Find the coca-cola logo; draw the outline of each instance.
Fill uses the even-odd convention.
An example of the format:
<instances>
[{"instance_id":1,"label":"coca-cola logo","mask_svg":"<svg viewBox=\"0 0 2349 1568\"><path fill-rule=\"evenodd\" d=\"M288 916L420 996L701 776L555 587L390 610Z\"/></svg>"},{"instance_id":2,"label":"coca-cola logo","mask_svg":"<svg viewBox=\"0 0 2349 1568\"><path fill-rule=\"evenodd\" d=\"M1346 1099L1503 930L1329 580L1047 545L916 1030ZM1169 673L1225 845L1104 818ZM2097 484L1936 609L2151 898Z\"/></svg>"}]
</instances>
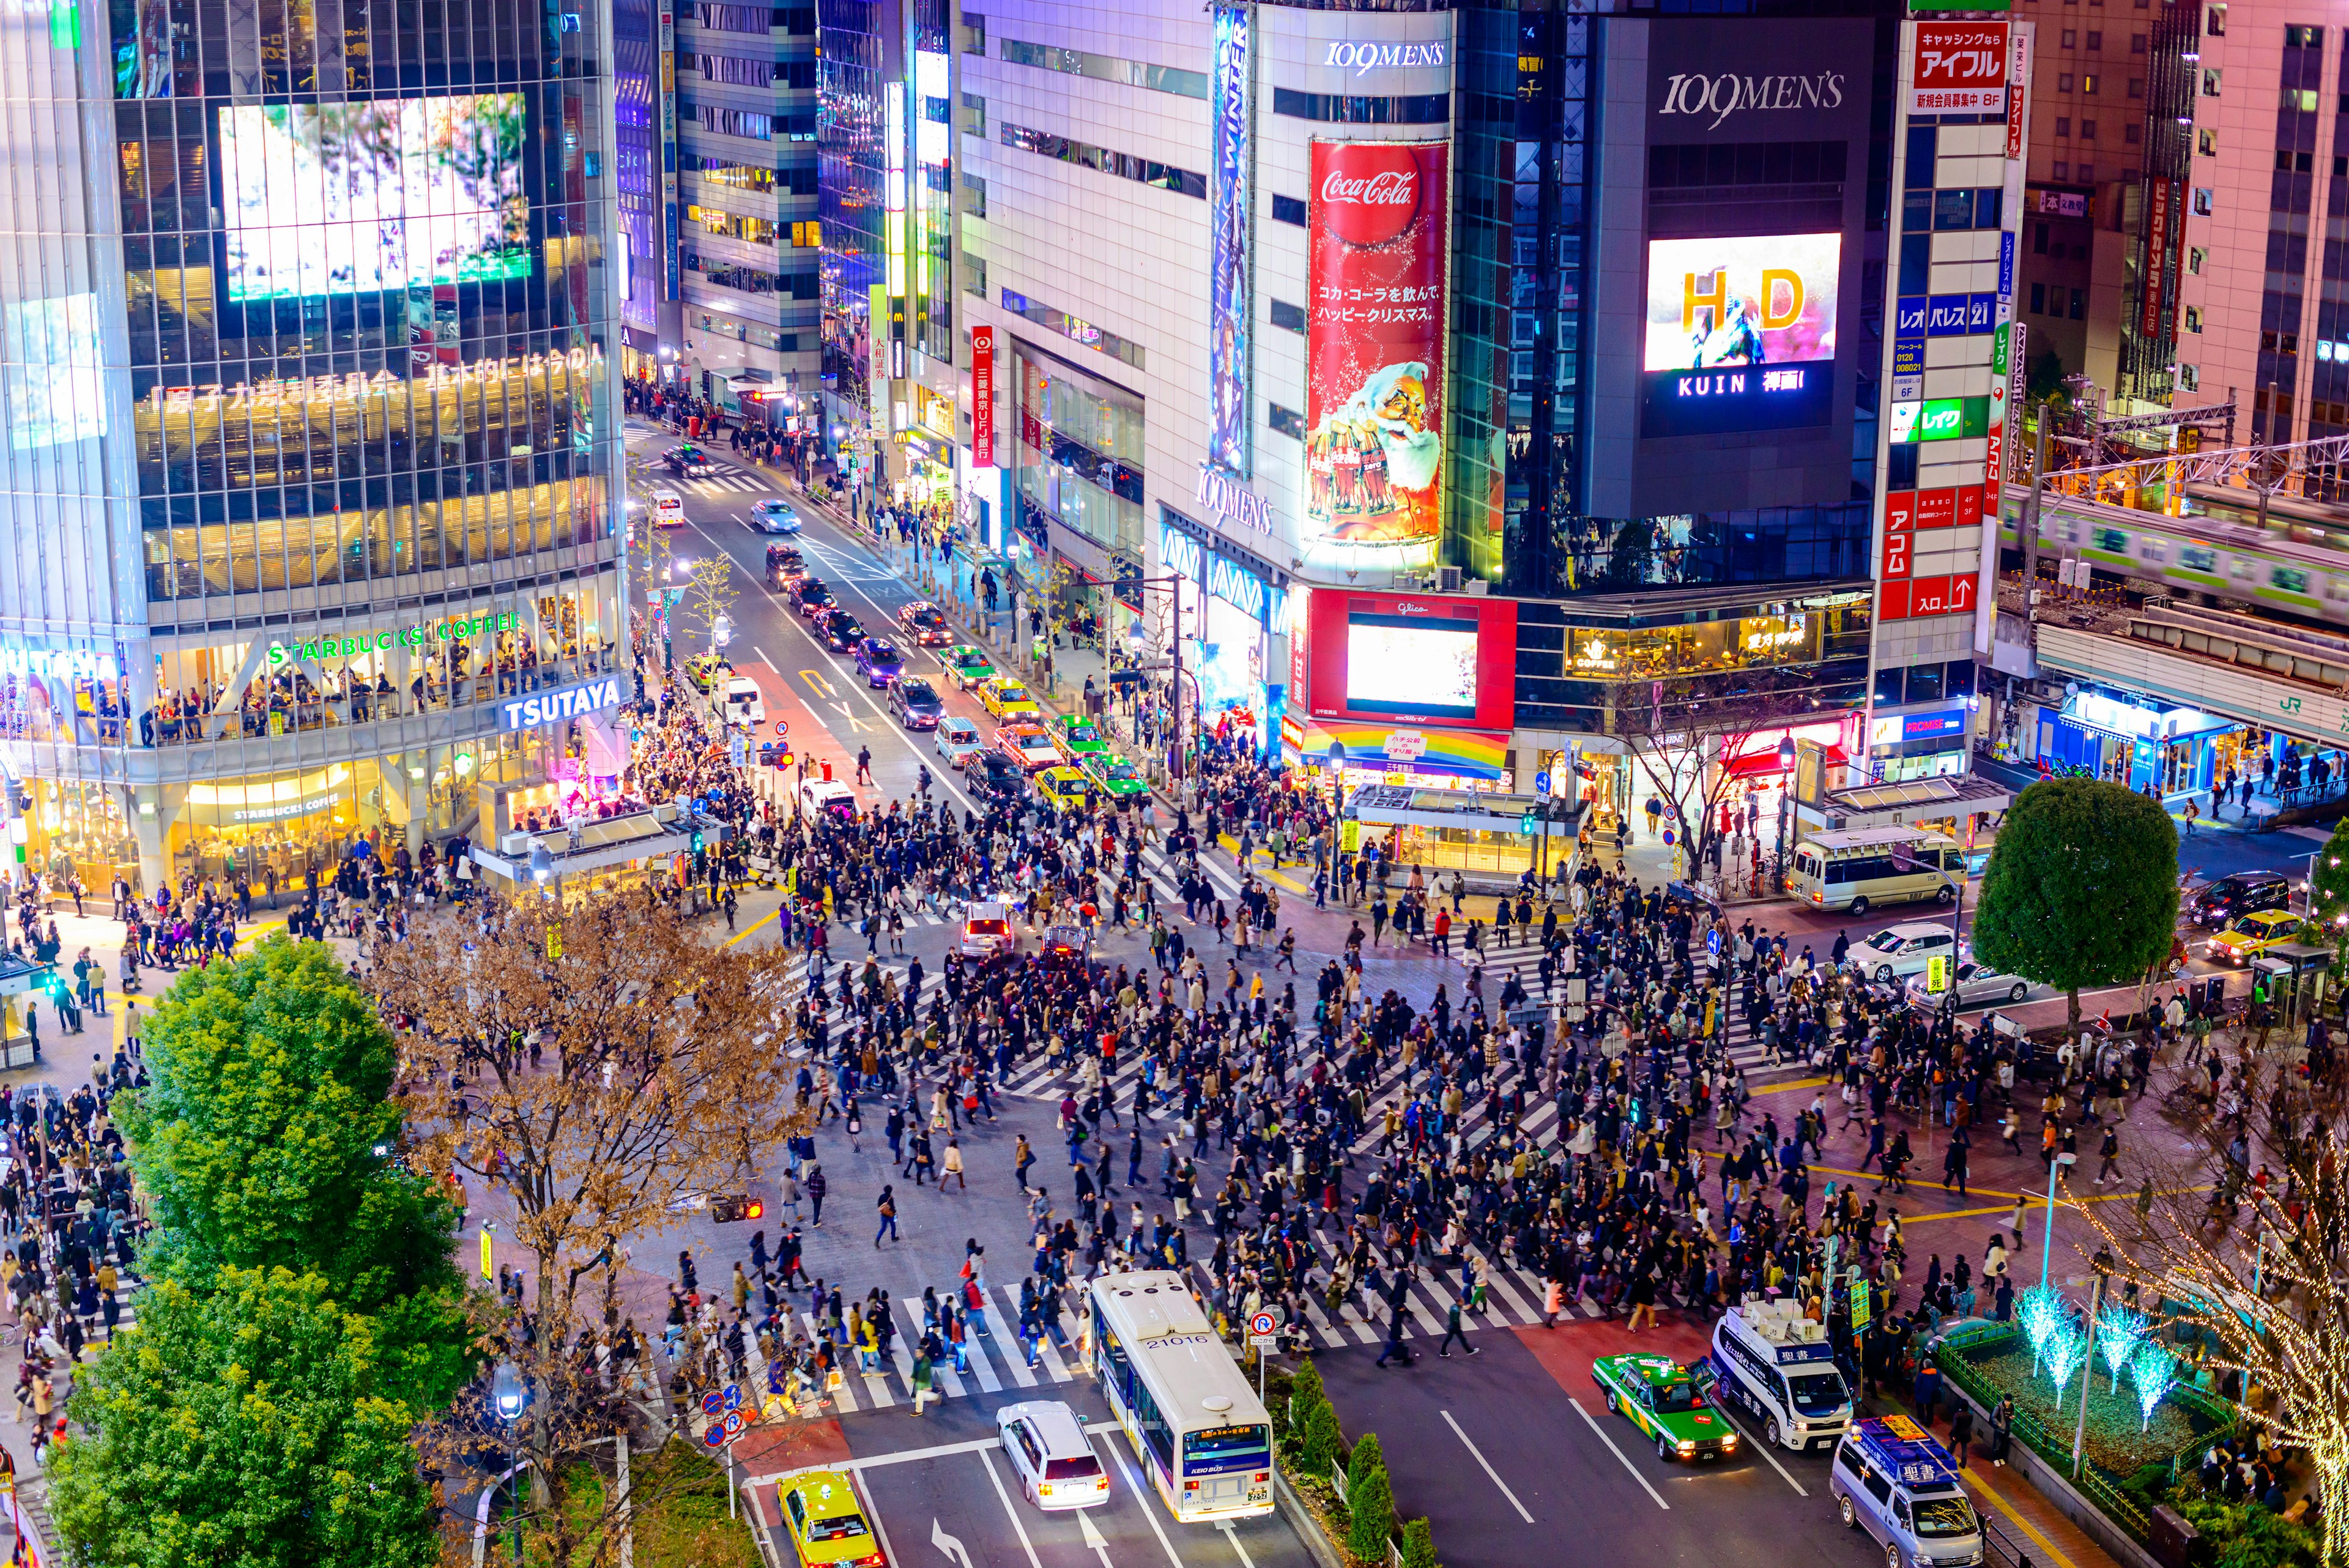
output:
<instances>
[{"instance_id":1,"label":"coca-cola logo","mask_svg":"<svg viewBox=\"0 0 2349 1568\"><path fill-rule=\"evenodd\" d=\"M1382 244L1403 233L1417 217L1423 198L1417 149L1404 144L1356 144L1325 149L1325 171L1317 192L1317 220L1337 239L1356 246Z\"/></svg>"}]
</instances>

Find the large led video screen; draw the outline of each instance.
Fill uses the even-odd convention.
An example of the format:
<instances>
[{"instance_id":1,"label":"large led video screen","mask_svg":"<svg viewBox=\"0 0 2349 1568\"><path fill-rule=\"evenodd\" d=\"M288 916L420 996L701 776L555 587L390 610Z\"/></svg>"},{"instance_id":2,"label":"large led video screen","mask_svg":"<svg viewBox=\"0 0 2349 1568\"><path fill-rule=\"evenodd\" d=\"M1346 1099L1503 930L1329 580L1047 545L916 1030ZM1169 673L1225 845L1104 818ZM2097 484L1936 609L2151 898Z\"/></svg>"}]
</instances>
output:
<instances>
[{"instance_id":1,"label":"large led video screen","mask_svg":"<svg viewBox=\"0 0 2349 1568\"><path fill-rule=\"evenodd\" d=\"M1470 721L1475 717L1478 697L1478 628L1475 620L1441 620L1422 617L1355 612L1349 616L1345 705L1351 712L1411 713Z\"/></svg>"},{"instance_id":2,"label":"large led video screen","mask_svg":"<svg viewBox=\"0 0 2349 1568\"><path fill-rule=\"evenodd\" d=\"M226 213L226 295L233 303L363 293L420 285L478 283L525 277L532 267L523 170L525 129L523 94L501 92L347 104L233 106L220 110L220 158Z\"/></svg>"},{"instance_id":3,"label":"large led video screen","mask_svg":"<svg viewBox=\"0 0 2349 1568\"><path fill-rule=\"evenodd\" d=\"M1841 234L1831 232L1754 237L1658 239L1649 242L1643 363L1645 411L1641 433L1647 437L1795 428L1826 423L1832 418Z\"/></svg>"}]
</instances>

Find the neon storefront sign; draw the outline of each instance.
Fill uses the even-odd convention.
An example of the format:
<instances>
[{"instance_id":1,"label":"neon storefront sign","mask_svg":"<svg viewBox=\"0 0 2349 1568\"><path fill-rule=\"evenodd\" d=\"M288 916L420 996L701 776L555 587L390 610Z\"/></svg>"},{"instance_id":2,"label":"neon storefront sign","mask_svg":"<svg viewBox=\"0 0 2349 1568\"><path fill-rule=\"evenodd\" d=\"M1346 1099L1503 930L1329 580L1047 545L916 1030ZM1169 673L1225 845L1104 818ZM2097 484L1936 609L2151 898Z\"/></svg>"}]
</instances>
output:
<instances>
[{"instance_id":1,"label":"neon storefront sign","mask_svg":"<svg viewBox=\"0 0 2349 1568\"><path fill-rule=\"evenodd\" d=\"M282 641L271 643L267 657L267 667L273 671L292 661L355 658L396 648L429 648L440 643L517 629L521 622L517 613L509 611L455 617L394 629L361 632L351 636L326 636L289 645Z\"/></svg>"}]
</instances>

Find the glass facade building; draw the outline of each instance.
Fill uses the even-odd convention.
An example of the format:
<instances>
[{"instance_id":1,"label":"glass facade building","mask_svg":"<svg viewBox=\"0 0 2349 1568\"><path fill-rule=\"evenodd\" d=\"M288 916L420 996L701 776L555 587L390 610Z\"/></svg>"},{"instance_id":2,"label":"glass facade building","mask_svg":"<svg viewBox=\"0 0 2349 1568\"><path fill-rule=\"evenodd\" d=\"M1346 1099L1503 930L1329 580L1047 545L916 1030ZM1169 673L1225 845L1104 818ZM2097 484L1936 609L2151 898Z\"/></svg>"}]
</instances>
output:
<instances>
[{"instance_id":1,"label":"glass facade building","mask_svg":"<svg viewBox=\"0 0 2349 1568\"><path fill-rule=\"evenodd\" d=\"M123 0L70 27L17 12L0 23L0 81L26 134L0 150L0 417L13 432L0 451L0 711L11 771L32 784L26 859L91 884L237 876L294 881L361 846L411 852L474 826L481 784L538 779L573 736L520 723L516 698L567 687L610 707L622 623L613 312L618 298L610 51L597 14L492 0L339 0L330 6Z\"/></svg>"}]
</instances>

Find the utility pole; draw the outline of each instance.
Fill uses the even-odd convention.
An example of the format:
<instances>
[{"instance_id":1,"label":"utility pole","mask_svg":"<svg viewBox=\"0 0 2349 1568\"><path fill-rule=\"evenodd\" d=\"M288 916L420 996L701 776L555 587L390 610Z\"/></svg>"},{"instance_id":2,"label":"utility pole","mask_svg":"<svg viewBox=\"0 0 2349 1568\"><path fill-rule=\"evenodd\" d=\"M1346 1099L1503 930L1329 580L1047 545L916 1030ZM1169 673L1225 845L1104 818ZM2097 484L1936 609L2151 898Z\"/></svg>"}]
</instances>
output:
<instances>
[{"instance_id":1,"label":"utility pole","mask_svg":"<svg viewBox=\"0 0 2349 1568\"><path fill-rule=\"evenodd\" d=\"M2036 566L2038 553L2040 501L2048 448L2048 422L2052 416L2052 400L2040 405L2035 425L2030 480L2019 525L2024 565L2023 576L2026 597L2026 620L2032 618L2028 612L2029 596L2036 592Z\"/></svg>"}]
</instances>

